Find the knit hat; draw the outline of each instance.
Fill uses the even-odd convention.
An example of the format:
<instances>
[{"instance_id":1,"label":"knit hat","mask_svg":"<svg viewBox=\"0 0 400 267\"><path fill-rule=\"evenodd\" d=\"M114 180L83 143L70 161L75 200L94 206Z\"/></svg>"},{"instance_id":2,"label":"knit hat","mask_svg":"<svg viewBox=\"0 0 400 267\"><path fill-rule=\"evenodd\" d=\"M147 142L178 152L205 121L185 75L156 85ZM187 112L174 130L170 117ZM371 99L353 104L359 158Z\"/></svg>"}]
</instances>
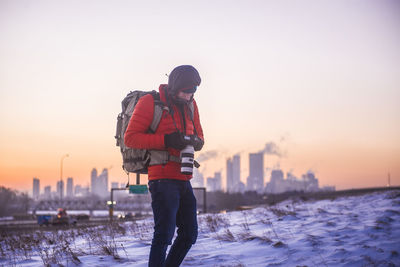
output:
<instances>
[{"instance_id":1,"label":"knit hat","mask_svg":"<svg viewBox=\"0 0 400 267\"><path fill-rule=\"evenodd\" d=\"M182 65L173 69L169 76L168 84L168 88L169 92L172 96L176 96L180 91L183 91L193 93L196 91L197 87L201 83L201 79L197 70L193 66L189 65Z\"/></svg>"}]
</instances>

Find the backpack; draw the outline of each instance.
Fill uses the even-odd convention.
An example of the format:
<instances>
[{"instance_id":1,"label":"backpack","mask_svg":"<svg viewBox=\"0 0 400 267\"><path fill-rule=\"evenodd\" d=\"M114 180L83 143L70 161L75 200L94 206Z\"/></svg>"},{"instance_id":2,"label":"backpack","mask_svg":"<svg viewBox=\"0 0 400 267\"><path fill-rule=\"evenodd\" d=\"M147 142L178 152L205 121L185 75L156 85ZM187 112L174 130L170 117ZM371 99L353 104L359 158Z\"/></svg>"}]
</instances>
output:
<instances>
[{"instance_id":1,"label":"backpack","mask_svg":"<svg viewBox=\"0 0 400 267\"><path fill-rule=\"evenodd\" d=\"M115 137L117 147L119 145L123 160L122 168L128 175L130 172L140 174L148 174L148 166L152 165L165 164L170 161L180 162L180 158L169 154L167 150L158 150L142 149L128 148L124 142L124 136L134 110L140 98L148 94L152 94L154 101L154 113L152 122L148 130L149 133L155 133L160 122L164 110L169 110L160 99L159 93L154 90L152 91L144 91L136 90L131 92L121 101L122 109L117 118L116 134ZM191 119L193 120L194 108L192 102L189 106Z\"/></svg>"}]
</instances>

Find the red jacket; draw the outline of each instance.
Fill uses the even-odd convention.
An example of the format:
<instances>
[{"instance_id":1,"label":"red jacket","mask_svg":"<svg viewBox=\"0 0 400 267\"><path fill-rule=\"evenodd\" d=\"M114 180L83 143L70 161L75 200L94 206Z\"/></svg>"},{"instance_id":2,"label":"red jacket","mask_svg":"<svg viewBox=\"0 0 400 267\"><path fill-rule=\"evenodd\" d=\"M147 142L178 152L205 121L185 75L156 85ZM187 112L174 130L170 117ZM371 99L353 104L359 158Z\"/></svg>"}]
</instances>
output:
<instances>
[{"instance_id":1,"label":"red jacket","mask_svg":"<svg viewBox=\"0 0 400 267\"><path fill-rule=\"evenodd\" d=\"M135 108L124 136L124 141L127 146L132 148L145 149L167 150L172 155L179 157L181 151L171 148L166 149L164 142L164 135L177 131L176 127L183 133L187 135L195 134L194 127L195 126L198 135L203 141L204 139L197 106L195 100L193 100L194 108L194 125L190 117L190 112L187 104L184 107L186 130L185 131L181 112L177 106L172 103L174 122L171 114L166 110L163 111L163 115L155 133L153 134L147 132L153 119L154 109L154 100L152 95L148 94L140 98ZM171 161L164 165L154 165L148 167L148 180L165 179L191 180L192 175L185 175L180 173L180 163ZM160 100L165 103L167 103L165 87L168 86L163 84L159 86ZM175 128L174 120L176 124Z\"/></svg>"}]
</instances>

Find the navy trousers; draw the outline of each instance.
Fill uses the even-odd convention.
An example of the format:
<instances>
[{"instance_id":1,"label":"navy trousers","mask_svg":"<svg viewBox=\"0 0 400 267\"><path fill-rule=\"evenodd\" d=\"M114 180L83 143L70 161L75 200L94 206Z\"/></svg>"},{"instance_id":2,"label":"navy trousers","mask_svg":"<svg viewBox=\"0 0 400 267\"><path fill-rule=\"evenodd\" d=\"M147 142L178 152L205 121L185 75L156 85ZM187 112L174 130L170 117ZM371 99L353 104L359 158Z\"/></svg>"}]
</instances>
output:
<instances>
[{"instance_id":1,"label":"navy trousers","mask_svg":"<svg viewBox=\"0 0 400 267\"><path fill-rule=\"evenodd\" d=\"M171 179L149 180L149 189L152 199L152 206L154 217L154 232L149 259L149 267L172 267L179 266L190 249L192 245L196 242L198 231L197 218L196 201L190 181L183 181ZM171 242L175 232L175 227L178 227L177 236L166 257L166 253L167 249Z\"/></svg>"}]
</instances>

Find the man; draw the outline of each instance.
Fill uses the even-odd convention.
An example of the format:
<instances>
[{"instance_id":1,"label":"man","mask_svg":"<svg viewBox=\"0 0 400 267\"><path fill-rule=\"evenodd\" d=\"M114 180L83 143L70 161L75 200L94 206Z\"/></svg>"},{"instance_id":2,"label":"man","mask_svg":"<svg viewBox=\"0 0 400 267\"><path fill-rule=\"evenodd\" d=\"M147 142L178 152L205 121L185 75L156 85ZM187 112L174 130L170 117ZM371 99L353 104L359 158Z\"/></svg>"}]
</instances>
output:
<instances>
[{"instance_id":1,"label":"man","mask_svg":"<svg viewBox=\"0 0 400 267\"><path fill-rule=\"evenodd\" d=\"M195 151L199 151L203 147L204 139L197 106L193 96L201 82L198 71L190 65L183 65L175 68L169 76L168 85L162 84L159 88L160 99L165 105L161 120L155 133L149 133L148 130L153 118L154 110L154 98L152 94L145 95L138 101L125 134L124 140L126 145L133 148L159 150L167 150L171 157L180 157L180 151L188 145L193 145ZM181 174L181 163L173 160L161 165L153 165L148 167L149 189L151 193L155 227L149 259L149 266L153 267L172 266L179 266L189 250L196 240L198 231L196 207L196 200L190 182L193 175ZM177 236L167 256L166 251L172 240L177 225ZM189 136L190 140L185 139L184 136Z\"/></svg>"}]
</instances>

